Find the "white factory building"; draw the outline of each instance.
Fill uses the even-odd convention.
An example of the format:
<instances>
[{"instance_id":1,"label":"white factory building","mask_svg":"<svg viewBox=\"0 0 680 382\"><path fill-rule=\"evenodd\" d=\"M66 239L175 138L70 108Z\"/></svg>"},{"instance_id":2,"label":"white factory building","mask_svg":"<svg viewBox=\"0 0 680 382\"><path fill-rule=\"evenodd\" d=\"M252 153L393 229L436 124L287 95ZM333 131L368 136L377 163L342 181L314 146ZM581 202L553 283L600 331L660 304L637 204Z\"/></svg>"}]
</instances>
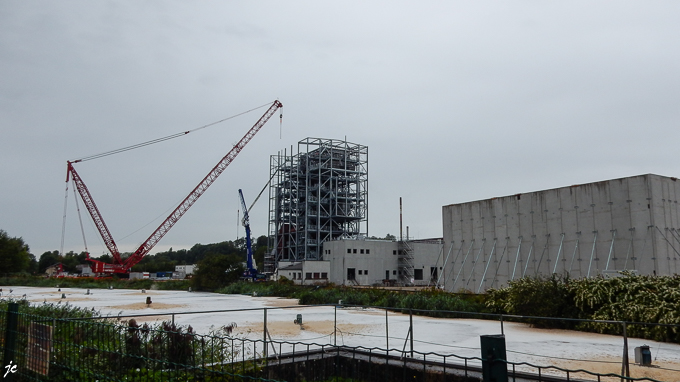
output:
<instances>
[{"instance_id":1,"label":"white factory building","mask_svg":"<svg viewBox=\"0 0 680 382\"><path fill-rule=\"evenodd\" d=\"M397 285L434 286L441 282L444 268L442 253L443 246L441 239L419 240L409 240L406 244L395 241L384 240L359 237L355 239L340 239L323 242L323 261L279 262L278 274L298 284L310 285L328 283L351 286L393 286Z\"/></svg>"}]
</instances>

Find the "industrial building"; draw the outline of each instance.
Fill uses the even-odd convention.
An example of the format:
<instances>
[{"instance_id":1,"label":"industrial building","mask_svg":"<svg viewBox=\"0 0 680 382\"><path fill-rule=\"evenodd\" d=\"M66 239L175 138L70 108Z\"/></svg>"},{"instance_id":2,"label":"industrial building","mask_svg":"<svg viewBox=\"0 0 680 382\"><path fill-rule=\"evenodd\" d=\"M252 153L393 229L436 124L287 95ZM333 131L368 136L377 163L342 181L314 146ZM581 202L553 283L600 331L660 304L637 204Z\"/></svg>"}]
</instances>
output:
<instances>
[{"instance_id":1,"label":"industrial building","mask_svg":"<svg viewBox=\"0 0 680 382\"><path fill-rule=\"evenodd\" d=\"M508 281L530 276L559 274L577 278L614 274L624 270L644 275L676 275L680 267L680 211L678 204L680 185L676 178L649 174L458 204L442 207L445 271L442 287L451 291L469 290L476 293L506 285Z\"/></svg>"},{"instance_id":2,"label":"industrial building","mask_svg":"<svg viewBox=\"0 0 680 382\"><path fill-rule=\"evenodd\" d=\"M442 210L443 238L424 240L379 240L368 238L368 150L366 146L333 139L307 138L299 142L296 152L286 150L270 157L271 170L269 234L271 251L265 260L265 272L277 273L299 284L333 283L341 285L396 285L435 286L451 291L469 291L477 293L507 285L509 281L528 276L568 275L573 278L613 275L626 271L647 275L676 275L680 268L680 210L677 203L680 187L677 179L650 174L444 206Z\"/></svg>"},{"instance_id":3,"label":"industrial building","mask_svg":"<svg viewBox=\"0 0 680 382\"><path fill-rule=\"evenodd\" d=\"M384 286L435 286L442 281L443 270L442 243L441 239L413 240L405 241L408 245L411 256L405 252L404 242L360 237L351 239L341 239L323 242L323 260L295 262L279 262L278 274L302 285L325 283L333 283L338 285L369 286L379 285ZM410 267L406 270L404 258L410 258Z\"/></svg>"},{"instance_id":4,"label":"industrial building","mask_svg":"<svg viewBox=\"0 0 680 382\"><path fill-rule=\"evenodd\" d=\"M357 237L366 230L368 218L367 202L368 148L364 146L340 140L313 138L307 138L298 142L297 153L284 151L270 157L271 181L269 196L270 201L269 236L272 241L269 246L274 250L265 260L265 272L272 272L279 261L294 262L310 260L323 260L322 249L324 242L342 237Z\"/></svg>"},{"instance_id":5,"label":"industrial building","mask_svg":"<svg viewBox=\"0 0 680 382\"><path fill-rule=\"evenodd\" d=\"M290 148L270 157L271 181L269 196L270 202L269 234L271 251L265 260L265 272L277 273L299 284L312 284L329 282L344 285L430 285L438 280L443 270L442 248L441 240L419 241L405 240L401 241L375 240L367 238L368 226L368 147L343 140L307 138L298 142L297 152Z\"/></svg>"}]
</instances>

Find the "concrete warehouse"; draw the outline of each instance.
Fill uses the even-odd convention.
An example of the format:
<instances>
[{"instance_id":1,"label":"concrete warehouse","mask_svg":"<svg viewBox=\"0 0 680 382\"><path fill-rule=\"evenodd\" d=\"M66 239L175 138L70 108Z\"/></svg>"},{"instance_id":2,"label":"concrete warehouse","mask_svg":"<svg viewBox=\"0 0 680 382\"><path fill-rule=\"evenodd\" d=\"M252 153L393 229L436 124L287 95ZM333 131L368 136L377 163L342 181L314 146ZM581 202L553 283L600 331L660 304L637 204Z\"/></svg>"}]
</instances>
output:
<instances>
[{"instance_id":1,"label":"concrete warehouse","mask_svg":"<svg viewBox=\"0 0 680 382\"><path fill-rule=\"evenodd\" d=\"M445 288L454 292L463 289L478 292L504 285L509 281L525 276L567 274L574 278L590 277L609 274L625 270L644 275L670 275L678 273L680 252L680 211L677 200L680 195L680 184L676 178L649 174L472 202L444 206L442 210L445 254Z\"/></svg>"}]
</instances>

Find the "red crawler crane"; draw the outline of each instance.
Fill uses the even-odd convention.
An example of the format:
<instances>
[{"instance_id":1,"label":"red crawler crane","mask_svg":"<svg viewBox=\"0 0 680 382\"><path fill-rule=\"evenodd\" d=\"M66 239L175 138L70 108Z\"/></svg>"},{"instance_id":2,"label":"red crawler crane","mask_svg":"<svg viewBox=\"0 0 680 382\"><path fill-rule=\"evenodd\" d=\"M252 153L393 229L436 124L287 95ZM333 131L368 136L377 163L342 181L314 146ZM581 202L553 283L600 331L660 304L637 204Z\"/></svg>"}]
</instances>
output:
<instances>
[{"instance_id":1,"label":"red crawler crane","mask_svg":"<svg viewBox=\"0 0 680 382\"><path fill-rule=\"evenodd\" d=\"M72 179L105 244L113 257L113 264L106 263L101 261L88 258L92 263L91 267L94 273L126 273L145 256L178 221L229 165L246 145L271 117L279 109L283 106L277 99L258 121L232 149L218 163L145 241L140 246L133 254L123 260L113 238L106 225L89 191L81 178L72 165L80 161L67 162L67 182Z\"/></svg>"}]
</instances>

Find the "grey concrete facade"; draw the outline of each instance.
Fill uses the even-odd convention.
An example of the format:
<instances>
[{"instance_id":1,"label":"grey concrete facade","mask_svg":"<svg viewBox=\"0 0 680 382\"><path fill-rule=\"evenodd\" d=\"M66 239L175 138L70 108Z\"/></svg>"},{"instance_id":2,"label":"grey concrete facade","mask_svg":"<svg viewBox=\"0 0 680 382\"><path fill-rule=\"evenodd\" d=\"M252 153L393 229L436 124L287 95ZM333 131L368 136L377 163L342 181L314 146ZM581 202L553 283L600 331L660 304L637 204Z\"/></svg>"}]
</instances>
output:
<instances>
[{"instance_id":1,"label":"grey concrete facade","mask_svg":"<svg viewBox=\"0 0 680 382\"><path fill-rule=\"evenodd\" d=\"M398 284L399 276L399 269L398 262L400 245L398 241L394 241L363 239L341 239L324 242L323 249L324 260L330 260L330 282L340 285L357 285L366 286L373 285ZM409 243L413 250L413 263L416 277L408 284L419 286L435 285L439 281L443 266L442 247L441 240L426 240L422 241L410 241Z\"/></svg>"},{"instance_id":2,"label":"grey concrete facade","mask_svg":"<svg viewBox=\"0 0 680 382\"><path fill-rule=\"evenodd\" d=\"M648 174L631 177L451 205L442 208L445 268L444 285L447 290L481 292L489 288L507 285L508 281L526 276L560 274L569 274L572 278L591 277L628 269L641 274L676 275L680 269L680 210L678 203L680 184L676 178Z\"/></svg>"}]
</instances>

